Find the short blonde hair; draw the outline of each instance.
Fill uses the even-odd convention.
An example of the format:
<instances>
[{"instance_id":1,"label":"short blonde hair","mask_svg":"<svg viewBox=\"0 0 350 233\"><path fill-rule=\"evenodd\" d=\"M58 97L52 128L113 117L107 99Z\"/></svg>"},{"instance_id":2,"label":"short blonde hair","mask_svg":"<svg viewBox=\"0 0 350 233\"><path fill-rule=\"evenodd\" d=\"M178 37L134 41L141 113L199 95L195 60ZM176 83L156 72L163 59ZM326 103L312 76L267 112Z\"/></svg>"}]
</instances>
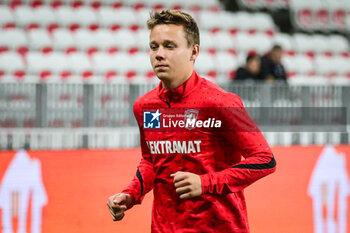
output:
<instances>
[{"instance_id":1,"label":"short blonde hair","mask_svg":"<svg viewBox=\"0 0 350 233\"><path fill-rule=\"evenodd\" d=\"M199 30L196 22L192 16L184 12L177 10L163 10L159 12L155 11L150 13L150 17L147 21L147 26L149 30L152 30L155 26L165 24L169 24L182 25L184 29L185 35L187 42L188 46L194 45L196 44L200 45Z\"/></svg>"}]
</instances>

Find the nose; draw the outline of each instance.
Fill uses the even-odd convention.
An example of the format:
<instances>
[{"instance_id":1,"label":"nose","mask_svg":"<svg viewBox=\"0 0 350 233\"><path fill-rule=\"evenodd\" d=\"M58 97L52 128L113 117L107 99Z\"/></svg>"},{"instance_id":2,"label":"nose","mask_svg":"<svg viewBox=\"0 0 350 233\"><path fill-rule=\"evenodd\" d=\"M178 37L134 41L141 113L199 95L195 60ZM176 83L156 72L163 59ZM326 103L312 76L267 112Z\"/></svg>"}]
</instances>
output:
<instances>
[{"instance_id":1,"label":"nose","mask_svg":"<svg viewBox=\"0 0 350 233\"><path fill-rule=\"evenodd\" d=\"M161 47L160 46L157 50L155 56L156 54L156 60L160 61L164 59L164 49Z\"/></svg>"}]
</instances>

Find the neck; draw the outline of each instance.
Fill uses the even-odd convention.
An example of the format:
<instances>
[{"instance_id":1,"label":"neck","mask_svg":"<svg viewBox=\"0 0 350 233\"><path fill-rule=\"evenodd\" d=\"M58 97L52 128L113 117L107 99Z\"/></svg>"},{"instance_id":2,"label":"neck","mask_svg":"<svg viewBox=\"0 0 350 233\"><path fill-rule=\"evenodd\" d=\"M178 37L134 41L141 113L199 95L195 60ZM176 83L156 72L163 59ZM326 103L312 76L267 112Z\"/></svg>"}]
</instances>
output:
<instances>
[{"instance_id":1,"label":"neck","mask_svg":"<svg viewBox=\"0 0 350 233\"><path fill-rule=\"evenodd\" d=\"M188 80L191 76L194 71L192 70L193 71L189 72L181 78L176 78L172 80L162 80L162 87L165 89L172 89L176 88L180 86Z\"/></svg>"}]
</instances>

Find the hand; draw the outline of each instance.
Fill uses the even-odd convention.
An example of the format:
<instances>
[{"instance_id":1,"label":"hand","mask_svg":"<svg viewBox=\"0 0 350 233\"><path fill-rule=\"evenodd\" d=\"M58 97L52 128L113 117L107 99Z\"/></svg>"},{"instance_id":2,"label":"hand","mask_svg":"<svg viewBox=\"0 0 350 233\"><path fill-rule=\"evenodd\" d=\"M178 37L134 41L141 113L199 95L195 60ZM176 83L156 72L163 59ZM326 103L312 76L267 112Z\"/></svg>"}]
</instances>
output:
<instances>
[{"instance_id":1,"label":"hand","mask_svg":"<svg viewBox=\"0 0 350 233\"><path fill-rule=\"evenodd\" d=\"M125 214L124 213L130 206L132 202L132 198L131 195L123 193L118 193L108 198L107 205L114 221L118 221L122 220Z\"/></svg>"},{"instance_id":2,"label":"hand","mask_svg":"<svg viewBox=\"0 0 350 233\"><path fill-rule=\"evenodd\" d=\"M176 193L180 195L180 199L186 199L196 197L201 195L202 194L202 190L201 179L199 175L193 173L187 172L178 171L178 172L171 174L171 177L174 177L174 183L176 191Z\"/></svg>"}]
</instances>

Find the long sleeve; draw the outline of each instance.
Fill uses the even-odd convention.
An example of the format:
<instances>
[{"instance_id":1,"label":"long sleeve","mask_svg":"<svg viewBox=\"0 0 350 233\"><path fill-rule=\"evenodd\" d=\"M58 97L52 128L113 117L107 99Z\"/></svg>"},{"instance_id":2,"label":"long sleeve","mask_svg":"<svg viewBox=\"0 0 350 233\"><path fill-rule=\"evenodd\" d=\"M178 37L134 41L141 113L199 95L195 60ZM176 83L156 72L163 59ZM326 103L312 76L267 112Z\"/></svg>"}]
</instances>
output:
<instances>
[{"instance_id":1,"label":"long sleeve","mask_svg":"<svg viewBox=\"0 0 350 233\"><path fill-rule=\"evenodd\" d=\"M235 95L233 95L227 100L230 101L229 107L218 107L219 114L224 122L225 132L222 132L229 143L224 150L230 151L234 150L244 157L245 159L238 163L234 164L227 168L221 171L213 172L201 175L203 193L210 194L225 194L239 191L261 178L275 171L276 167L276 163L270 148L263 135L254 122L249 116L244 107L239 97Z\"/></svg>"},{"instance_id":2,"label":"long sleeve","mask_svg":"<svg viewBox=\"0 0 350 233\"><path fill-rule=\"evenodd\" d=\"M137 168L136 174L128 186L121 192L129 194L133 197L134 201L133 204L141 204L142 201L145 194L149 192L153 187L154 175L152 157L150 153L149 149L145 141L143 130L142 122L140 120L140 113L135 102L134 109L134 114L139 126L140 134L140 142L141 146L142 156L141 160ZM142 115L141 119L142 120Z\"/></svg>"}]
</instances>

